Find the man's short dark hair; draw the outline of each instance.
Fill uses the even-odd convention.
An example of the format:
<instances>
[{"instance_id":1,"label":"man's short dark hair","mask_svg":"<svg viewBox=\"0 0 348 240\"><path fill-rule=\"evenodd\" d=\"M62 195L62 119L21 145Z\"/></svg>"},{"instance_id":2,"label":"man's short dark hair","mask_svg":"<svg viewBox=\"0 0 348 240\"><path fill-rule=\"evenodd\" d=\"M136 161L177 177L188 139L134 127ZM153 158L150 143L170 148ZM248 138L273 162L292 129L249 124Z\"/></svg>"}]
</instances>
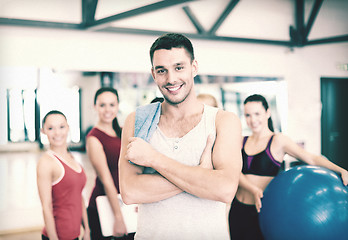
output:
<instances>
[{"instance_id":1,"label":"man's short dark hair","mask_svg":"<svg viewBox=\"0 0 348 240\"><path fill-rule=\"evenodd\" d=\"M165 49L169 50L173 48L183 48L187 51L190 56L191 60L191 63L194 59L194 52L193 47L191 42L188 38L181 34L173 33L167 33L156 39L156 40L152 45L150 49L150 53L151 65L153 61L153 55L156 50Z\"/></svg>"}]
</instances>

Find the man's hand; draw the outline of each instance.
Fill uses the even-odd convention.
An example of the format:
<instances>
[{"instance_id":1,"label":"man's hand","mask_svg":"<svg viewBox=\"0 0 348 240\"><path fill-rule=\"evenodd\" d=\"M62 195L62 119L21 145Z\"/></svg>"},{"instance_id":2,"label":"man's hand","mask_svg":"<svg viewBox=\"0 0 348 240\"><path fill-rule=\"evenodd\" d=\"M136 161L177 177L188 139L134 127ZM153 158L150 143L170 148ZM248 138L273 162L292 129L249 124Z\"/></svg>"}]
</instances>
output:
<instances>
[{"instance_id":1,"label":"man's hand","mask_svg":"<svg viewBox=\"0 0 348 240\"><path fill-rule=\"evenodd\" d=\"M206 144L205 149L204 149L201 157L199 166L200 166L207 169L213 169L212 156L212 150L215 140L215 136L212 134L210 134L207 139L207 143Z\"/></svg>"},{"instance_id":2,"label":"man's hand","mask_svg":"<svg viewBox=\"0 0 348 240\"><path fill-rule=\"evenodd\" d=\"M129 142L127 146L127 151L125 157L128 160L137 165L143 166L146 167L151 167L151 160L155 158L157 151L155 151L151 145L142 139L137 137L129 137Z\"/></svg>"}]
</instances>

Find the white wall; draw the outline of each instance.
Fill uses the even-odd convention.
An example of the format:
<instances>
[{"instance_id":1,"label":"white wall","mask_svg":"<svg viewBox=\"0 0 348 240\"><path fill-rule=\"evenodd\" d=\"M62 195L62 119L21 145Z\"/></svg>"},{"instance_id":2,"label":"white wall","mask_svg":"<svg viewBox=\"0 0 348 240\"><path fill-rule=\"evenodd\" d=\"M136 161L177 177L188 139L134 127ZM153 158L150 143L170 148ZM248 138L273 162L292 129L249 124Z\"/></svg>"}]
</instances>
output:
<instances>
[{"instance_id":1,"label":"white wall","mask_svg":"<svg viewBox=\"0 0 348 240\"><path fill-rule=\"evenodd\" d=\"M320 154L320 116L321 112L320 93L320 77L348 77L348 72L339 69L336 64L348 62L348 43L330 44L304 47L291 50L286 47L263 45L227 42L217 42L192 39L201 74L252 76L282 77L287 81L288 87L289 118L288 123L288 134L296 141L304 141L307 150ZM150 71L149 50L150 46L157 36L145 36L73 31L69 30L54 30L12 27L0 27L0 66L23 66L48 67L60 70L65 70L131 72L146 72ZM84 93L88 92L87 86L95 90L95 81L90 79L83 83ZM85 116L87 122L93 122L90 118L91 114L87 114L91 109L92 95L89 103L85 105ZM1 89L7 84L4 79L0 79Z\"/></svg>"}]
</instances>

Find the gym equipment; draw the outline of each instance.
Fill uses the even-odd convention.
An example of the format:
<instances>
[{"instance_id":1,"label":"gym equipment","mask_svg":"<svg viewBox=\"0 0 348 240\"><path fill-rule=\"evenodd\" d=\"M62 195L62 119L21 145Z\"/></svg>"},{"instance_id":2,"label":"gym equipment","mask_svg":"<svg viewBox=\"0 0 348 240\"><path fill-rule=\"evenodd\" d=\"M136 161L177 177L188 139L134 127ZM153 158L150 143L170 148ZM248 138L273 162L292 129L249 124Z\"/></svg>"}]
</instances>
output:
<instances>
[{"instance_id":1,"label":"gym equipment","mask_svg":"<svg viewBox=\"0 0 348 240\"><path fill-rule=\"evenodd\" d=\"M318 240L335 239L347 239L348 235L348 187L343 185L342 179L335 172L322 167L305 165L292 168L286 171L282 172L271 181L265 190L262 200L262 207L259 216L261 230L266 240L287 240L314 239Z\"/></svg>"}]
</instances>

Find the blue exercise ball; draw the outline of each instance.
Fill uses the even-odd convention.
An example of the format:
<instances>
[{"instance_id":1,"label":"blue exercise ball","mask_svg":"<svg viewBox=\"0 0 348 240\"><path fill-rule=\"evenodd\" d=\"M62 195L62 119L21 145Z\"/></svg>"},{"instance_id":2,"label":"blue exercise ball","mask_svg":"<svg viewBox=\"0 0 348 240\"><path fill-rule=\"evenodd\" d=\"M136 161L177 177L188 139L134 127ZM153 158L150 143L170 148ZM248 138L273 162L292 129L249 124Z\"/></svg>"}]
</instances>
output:
<instances>
[{"instance_id":1,"label":"blue exercise ball","mask_svg":"<svg viewBox=\"0 0 348 240\"><path fill-rule=\"evenodd\" d=\"M260 226L263 234L266 240L287 240L314 239L319 240L348 239L348 187L344 185L340 177L334 172L322 167L305 165L295 167L281 173L272 180L264 191L264 196L262 199L262 207L259 216Z\"/></svg>"}]
</instances>

